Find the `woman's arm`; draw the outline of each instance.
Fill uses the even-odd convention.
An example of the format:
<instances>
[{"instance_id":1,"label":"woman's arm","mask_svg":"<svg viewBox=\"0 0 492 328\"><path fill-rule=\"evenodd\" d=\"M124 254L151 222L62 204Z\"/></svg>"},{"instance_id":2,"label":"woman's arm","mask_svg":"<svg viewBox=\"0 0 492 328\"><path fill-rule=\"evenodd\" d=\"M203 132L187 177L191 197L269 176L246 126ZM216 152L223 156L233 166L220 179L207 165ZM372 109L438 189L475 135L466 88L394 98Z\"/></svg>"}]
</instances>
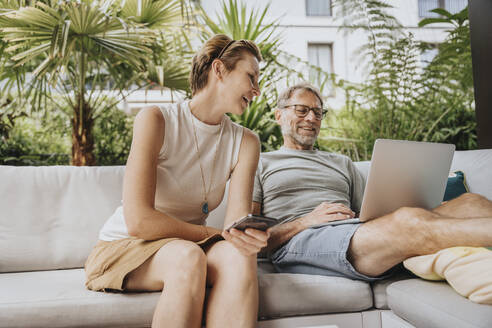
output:
<instances>
[{"instance_id":1,"label":"woman's arm","mask_svg":"<svg viewBox=\"0 0 492 328\"><path fill-rule=\"evenodd\" d=\"M244 129L244 133L241 143L238 162L233 171L230 182L226 214L224 226L226 228L237 220L251 212L252 194L254 178L259 158L260 145L258 137L248 129ZM253 229L247 229L243 232L232 228L230 232L224 231L222 233L223 237L232 243L245 255L253 255L259 252L265 246L268 239L268 233Z\"/></svg>"},{"instance_id":2,"label":"woman's arm","mask_svg":"<svg viewBox=\"0 0 492 328\"><path fill-rule=\"evenodd\" d=\"M221 233L216 229L187 223L155 210L155 193L156 187L158 155L163 144L165 133L165 121L159 107L149 107L139 112L135 119L132 143L125 171L123 190L123 208L125 220L128 228L129 235L146 240L175 237L193 241L199 241L214 233Z\"/></svg>"}]
</instances>

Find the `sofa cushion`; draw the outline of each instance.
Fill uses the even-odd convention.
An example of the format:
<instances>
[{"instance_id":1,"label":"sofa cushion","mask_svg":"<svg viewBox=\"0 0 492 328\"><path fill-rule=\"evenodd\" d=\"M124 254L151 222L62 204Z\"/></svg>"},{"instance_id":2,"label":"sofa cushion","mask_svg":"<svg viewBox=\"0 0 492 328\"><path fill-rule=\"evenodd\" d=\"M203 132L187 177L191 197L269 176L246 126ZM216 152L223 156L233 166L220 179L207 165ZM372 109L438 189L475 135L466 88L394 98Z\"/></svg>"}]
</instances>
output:
<instances>
[{"instance_id":1,"label":"sofa cushion","mask_svg":"<svg viewBox=\"0 0 492 328\"><path fill-rule=\"evenodd\" d=\"M460 327L464 328L473 327L492 327L492 306L479 304L474 303L456 293L450 286L443 282L432 282L419 279L410 279L396 282L387 287L388 302L389 306L394 313L417 327L437 328Z\"/></svg>"},{"instance_id":2,"label":"sofa cushion","mask_svg":"<svg viewBox=\"0 0 492 328\"><path fill-rule=\"evenodd\" d=\"M366 180L369 173L371 161L363 161L361 162L354 162L355 167L360 171Z\"/></svg>"},{"instance_id":3,"label":"sofa cushion","mask_svg":"<svg viewBox=\"0 0 492 328\"><path fill-rule=\"evenodd\" d=\"M0 327L73 327L77 326L92 327L114 326L135 327L150 326L154 309L161 293L134 293L130 294L112 293L100 293L87 290L84 285L85 277L83 269L73 269L71 270L62 270L0 274Z\"/></svg>"},{"instance_id":4,"label":"sofa cushion","mask_svg":"<svg viewBox=\"0 0 492 328\"><path fill-rule=\"evenodd\" d=\"M0 327L51 327L86 326L123 326L128 327L150 325L154 308L157 303L160 293L105 293L89 291L84 286L85 277L83 269L11 273L0 273ZM259 274L260 305L259 316L263 318L269 318L310 314L360 311L372 307L372 293L369 285L363 282L346 279L311 275L267 273L274 268L265 263L260 265Z\"/></svg>"},{"instance_id":5,"label":"sofa cushion","mask_svg":"<svg viewBox=\"0 0 492 328\"><path fill-rule=\"evenodd\" d=\"M90 251L97 241L99 230L110 215L121 204L124 167L78 167L62 166L40 167L22 167L0 166L0 180L2 185L0 191L0 272L60 269L82 267Z\"/></svg>"},{"instance_id":6,"label":"sofa cushion","mask_svg":"<svg viewBox=\"0 0 492 328\"><path fill-rule=\"evenodd\" d=\"M270 261L266 259L259 259L258 266L260 298L259 303L259 318L270 318L300 315L359 311L370 308L373 304L371 287L368 283L344 278L302 274L289 274L277 273Z\"/></svg>"},{"instance_id":7,"label":"sofa cushion","mask_svg":"<svg viewBox=\"0 0 492 328\"><path fill-rule=\"evenodd\" d=\"M337 277L332 277L313 275L297 274L270 273L259 275L259 288L260 292L259 313L259 318L270 318L314 314L328 313L361 311L372 307L372 293L370 285L364 282Z\"/></svg>"},{"instance_id":8,"label":"sofa cushion","mask_svg":"<svg viewBox=\"0 0 492 328\"><path fill-rule=\"evenodd\" d=\"M455 151L451 167L451 172L458 171L458 170L463 171L466 178L466 183L470 192L480 194L486 197L490 200L492 200L492 171L491 167L492 159L492 149L485 149L483 150Z\"/></svg>"},{"instance_id":9,"label":"sofa cushion","mask_svg":"<svg viewBox=\"0 0 492 328\"><path fill-rule=\"evenodd\" d=\"M388 286L397 281L409 279L414 277L416 277L409 272L403 269L401 271L394 275L389 278L373 282L371 284L373 292L373 297L374 307L377 309L387 310L389 309L386 290Z\"/></svg>"}]
</instances>

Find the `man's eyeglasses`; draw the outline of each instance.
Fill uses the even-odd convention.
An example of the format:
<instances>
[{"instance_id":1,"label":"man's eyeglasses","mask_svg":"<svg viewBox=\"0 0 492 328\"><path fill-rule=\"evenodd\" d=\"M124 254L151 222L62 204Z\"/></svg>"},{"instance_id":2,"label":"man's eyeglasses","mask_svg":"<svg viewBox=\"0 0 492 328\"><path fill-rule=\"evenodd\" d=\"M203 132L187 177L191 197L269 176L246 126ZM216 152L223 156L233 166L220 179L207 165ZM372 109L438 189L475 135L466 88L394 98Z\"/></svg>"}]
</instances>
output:
<instances>
[{"instance_id":1,"label":"man's eyeglasses","mask_svg":"<svg viewBox=\"0 0 492 328\"><path fill-rule=\"evenodd\" d=\"M293 104L291 105L287 105L282 108L284 108L293 107L295 111L296 116L300 118L303 118L307 116L310 111L313 111L314 114L316 119L319 120L323 119L328 111L328 110L322 108L312 107L300 104Z\"/></svg>"}]
</instances>

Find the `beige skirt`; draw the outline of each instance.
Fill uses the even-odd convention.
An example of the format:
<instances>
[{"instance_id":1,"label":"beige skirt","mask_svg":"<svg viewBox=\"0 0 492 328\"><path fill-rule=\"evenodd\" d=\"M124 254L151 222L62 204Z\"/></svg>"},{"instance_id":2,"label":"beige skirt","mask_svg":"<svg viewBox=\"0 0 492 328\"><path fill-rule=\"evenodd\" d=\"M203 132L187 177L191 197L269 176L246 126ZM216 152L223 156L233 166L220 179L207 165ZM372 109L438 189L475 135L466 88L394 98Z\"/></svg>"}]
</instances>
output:
<instances>
[{"instance_id":1,"label":"beige skirt","mask_svg":"<svg viewBox=\"0 0 492 328\"><path fill-rule=\"evenodd\" d=\"M86 282L86 287L91 290L98 291L123 291L125 286L123 286L126 275L136 269L152 256L163 246L169 242L180 238L168 238L151 241L130 237L119 240L111 241L99 241L93 249L85 264ZM223 239L221 235L217 234L195 243L203 248Z\"/></svg>"}]
</instances>

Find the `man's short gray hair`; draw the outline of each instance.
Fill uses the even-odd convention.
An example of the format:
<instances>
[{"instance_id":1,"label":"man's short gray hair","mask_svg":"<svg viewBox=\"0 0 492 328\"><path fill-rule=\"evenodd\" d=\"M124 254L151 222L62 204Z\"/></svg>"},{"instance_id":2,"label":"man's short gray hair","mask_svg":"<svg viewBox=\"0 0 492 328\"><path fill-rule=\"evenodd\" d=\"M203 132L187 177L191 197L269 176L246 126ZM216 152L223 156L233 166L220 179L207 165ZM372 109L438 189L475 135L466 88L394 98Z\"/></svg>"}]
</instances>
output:
<instances>
[{"instance_id":1,"label":"man's short gray hair","mask_svg":"<svg viewBox=\"0 0 492 328\"><path fill-rule=\"evenodd\" d=\"M297 90L303 90L308 91L315 95L319 100L322 108L323 106L323 100L321 95L319 89L315 87L309 83L305 82L303 82L292 86L281 92L278 98L277 102L277 106L278 108L282 108L286 105L287 105L288 100L291 98L293 93Z\"/></svg>"}]
</instances>

